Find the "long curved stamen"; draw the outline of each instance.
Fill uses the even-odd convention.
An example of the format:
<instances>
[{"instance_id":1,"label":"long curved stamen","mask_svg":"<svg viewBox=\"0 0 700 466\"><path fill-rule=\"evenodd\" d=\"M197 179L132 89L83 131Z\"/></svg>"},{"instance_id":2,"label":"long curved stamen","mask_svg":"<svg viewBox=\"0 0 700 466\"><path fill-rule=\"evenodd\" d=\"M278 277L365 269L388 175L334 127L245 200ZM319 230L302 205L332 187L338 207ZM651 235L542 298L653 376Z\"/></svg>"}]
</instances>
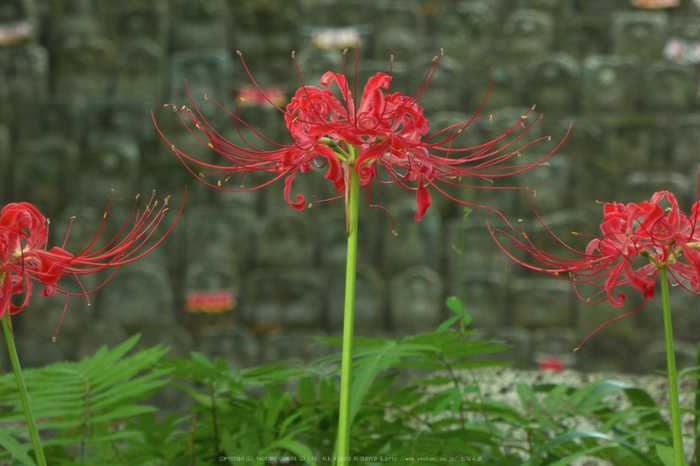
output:
<instances>
[{"instance_id":1,"label":"long curved stamen","mask_svg":"<svg viewBox=\"0 0 700 466\"><path fill-rule=\"evenodd\" d=\"M646 298L639 306L632 311L628 313L618 316L606 322L598 327L585 338L573 351L578 351L583 345L589 339L602 328L613 322L623 318L628 317L634 314L646 303Z\"/></svg>"}]
</instances>

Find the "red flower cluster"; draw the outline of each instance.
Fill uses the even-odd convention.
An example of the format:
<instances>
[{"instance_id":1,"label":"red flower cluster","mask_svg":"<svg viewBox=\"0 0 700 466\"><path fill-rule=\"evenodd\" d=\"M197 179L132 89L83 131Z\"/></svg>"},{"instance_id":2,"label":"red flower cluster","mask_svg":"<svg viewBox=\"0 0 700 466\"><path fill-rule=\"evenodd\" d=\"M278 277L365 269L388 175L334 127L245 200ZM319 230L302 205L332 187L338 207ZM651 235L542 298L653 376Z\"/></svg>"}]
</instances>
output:
<instances>
[{"instance_id":1,"label":"red flower cluster","mask_svg":"<svg viewBox=\"0 0 700 466\"><path fill-rule=\"evenodd\" d=\"M191 133L227 159L230 164L216 165L201 162L180 151L158 130L182 161L196 162L208 170L202 174L217 174L221 177L216 185L203 181L211 186L221 190L221 180L228 180L233 174L251 171L264 171L274 174L272 179L256 187L231 191L247 191L259 188L285 176L284 195L291 206L301 210L307 205L303 195L290 199L292 183L297 173L327 167L325 177L334 183L339 194L346 194L352 169L360 175L362 187L369 187L374 177L381 183L395 183L416 192L417 200L416 220L420 220L431 203L429 185L453 199L435 184L440 181L450 185L462 186L462 178L473 177L490 180L519 173L541 164L552 152L534 164L498 166L520 152L527 144L513 151L512 146L535 122L526 127L523 123L527 113L496 139L471 148L451 148L452 141L473 122L479 119L480 107L471 119L445 128L428 137L429 125L418 102L433 76L440 60L437 56L418 89L410 96L390 92L391 74L379 73L367 81L359 106L354 102L345 74L326 72L320 82L324 88L302 85L284 111L277 107L284 114L291 141L288 146L275 143L254 132L262 140L274 146L274 150L263 150L255 147L253 142L245 140L243 146L233 145L209 125L192 100L194 110L172 105L182 122L181 111L203 132L203 136L188 128ZM521 125L526 129L501 148L496 147L499 142ZM343 102L337 99L329 88L334 82L339 88ZM240 125L253 130L236 115L228 112L235 120L240 133ZM251 76L253 83L266 100L274 105L273 99L267 97ZM379 167L384 167L389 179L379 179ZM463 204L472 205L464 201L454 199Z\"/></svg>"},{"instance_id":2,"label":"red flower cluster","mask_svg":"<svg viewBox=\"0 0 700 466\"><path fill-rule=\"evenodd\" d=\"M573 282L575 286L580 283L590 283L602 289L594 297L603 296L592 304L606 300L614 306L619 307L623 305L626 297L625 293L616 291L619 285L628 285L644 294L644 301L654 297L654 288L660 269L665 268L668 272L668 280L695 294L700 294L700 212L700 198L694 205L690 215L681 212L674 194L662 190L654 194L649 202L621 204L616 202L604 204L604 221L600 227L603 234L599 237L593 236L584 253L578 252L567 246L558 238L554 237L577 256L572 259L556 256L541 250L534 246L524 231L517 235L501 230L497 232L510 238L514 244L509 246L503 245L491 229L492 235L503 251L514 261L533 270L542 271ZM514 253L518 250L524 250L537 260L540 264L531 264L518 259ZM633 311L617 317L599 327L596 331L614 320L631 315L639 309L641 305ZM577 296L591 304L591 298L583 299L577 289ZM665 199L670 206L665 208L660 205Z\"/></svg>"},{"instance_id":3,"label":"red flower cluster","mask_svg":"<svg viewBox=\"0 0 700 466\"><path fill-rule=\"evenodd\" d=\"M136 210L136 201L129 217L122 227L118 235L106 245L93 251L95 245L105 224L107 213L104 217L98 233L86 249L75 255L67 251L62 247L53 247L47 251L48 229L48 221L34 206L26 202L9 204L3 208L0 215L0 318L9 310L10 314L14 314L26 307L32 294L33 280L43 285L42 296L54 296L57 291L67 295L72 295L56 284L63 275L76 276L90 274L109 267L115 268L144 256L160 243L170 231L172 227L154 244L144 251L137 252L150 238L160 223L167 208L167 199L158 211L154 193L144 211ZM20 305L11 304L11 296L24 293L24 302ZM130 230L126 229L133 216L135 220ZM85 296L101 287L104 283L95 289L80 294ZM127 232L119 241L120 234Z\"/></svg>"}]
</instances>

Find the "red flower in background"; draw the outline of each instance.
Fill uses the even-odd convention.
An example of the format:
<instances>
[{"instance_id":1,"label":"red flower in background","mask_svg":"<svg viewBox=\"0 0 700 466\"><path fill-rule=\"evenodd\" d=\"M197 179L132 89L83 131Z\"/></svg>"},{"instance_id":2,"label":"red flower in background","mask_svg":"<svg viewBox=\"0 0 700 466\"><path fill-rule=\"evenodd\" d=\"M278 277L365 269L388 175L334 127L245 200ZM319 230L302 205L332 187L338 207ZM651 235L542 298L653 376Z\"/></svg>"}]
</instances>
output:
<instances>
[{"instance_id":1,"label":"red flower in background","mask_svg":"<svg viewBox=\"0 0 700 466\"><path fill-rule=\"evenodd\" d=\"M225 290L193 290L187 295L184 307L186 312L191 313L224 313L233 310L236 306L236 301L233 292Z\"/></svg>"},{"instance_id":2,"label":"red flower in background","mask_svg":"<svg viewBox=\"0 0 700 466\"><path fill-rule=\"evenodd\" d=\"M117 236L103 247L93 250L106 221L106 212L97 234L89 246L79 254L73 254L60 247L53 247L47 251L48 221L34 206L28 203L10 204L4 207L0 215L0 318L9 310L10 314L14 314L26 307L32 295L32 282L37 282L44 286L41 296L54 296L57 291L68 296L72 295L57 284L58 280L65 275L79 276L93 273L109 267L117 268L121 265L131 262L145 255L158 245L172 229L180 214L167 232L156 243L144 250L139 251L150 238L162 220L168 204L167 198L158 211L154 193L143 212L136 209L138 196L130 215ZM24 302L20 305L11 304L11 296L24 293ZM85 296L101 287L111 276L98 287L80 294ZM133 216L133 226L128 227Z\"/></svg>"},{"instance_id":3,"label":"red flower in background","mask_svg":"<svg viewBox=\"0 0 700 466\"><path fill-rule=\"evenodd\" d=\"M560 257L538 249L523 230L518 235L500 230L490 230L492 235L503 251L514 261L531 269L548 273L573 282L575 286L580 283L589 283L602 289L591 298L582 298L577 289L577 295L586 302L594 304L607 300L612 305L618 307L624 305L626 293L617 291L618 286L627 285L644 294L643 304L655 295L654 289L660 268L668 269L669 284L679 286L695 294L700 294L700 231L698 227L700 220L700 193L690 215L681 212L674 194L663 190L654 194L649 202L621 204L614 202L604 204L604 220L600 227L602 236L593 236L584 253L578 252L567 246L558 238L554 237L577 257L571 258ZM514 257L517 250L523 250L536 259L538 263L532 264ZM496 237L496 232L511 239L514 244L506 246ZM614 320L631 315L639 309L641 305L631 312L617 317L600 326L593 333ZM661 202L671 205L662 208Z\"/></svg>"},{"instance_id":4,"label":"red flower in background","mask_svg":"<svg viewBox=\"0 0 700 466\"><path fill-rule=\"evenodd\" d=\"M420 220L431 203L430 186L454 199L435 183L462 186L462 178L472 177L489 180L517 174L541 164L553 151L534 164L500 166L532 142L512 151L512 146L532 125L525 127L523 122L528 112L496 139L471 148L451 148L452 141L473 122L479 119L480 107L471 119L445 128L428 137L429 123L418 103L434 74L440 60L437 56L420 86L411 96L390 92L391 74L378 73L367 81L359 106L355 103L345 75L327 71L320 80L322 88L302 84L285 110L275 106L284 114L291 141L287 146L273 142L256 132L235 114L228 113L233 116L240 134L240 124L253 131L260 140L273 145L273 150L258 149L252 141L244 140L243 145L235 145L225 139L209 125L191 98L194 110L172 105L181 120L183 111L202 133L187 129L197 138L228 160L228 164L218 165L201 162L180 151L158 130L186 166L188 161L197 163L209 171L201 173L219 175L219 181L215 184L202 180L213 187L230 191L247 191L263 187L280 178L285 178L284 195L291 206L301 210L307 205L304 196L298 194L295 200L289 198L296 173L326 167L325 177L334 183L339 194L346 194L351 169L360 175L361 187L369 187L374 177L381 183L394 183L416 192L417 208L416 220ZM233 174L261 170L272 173L273 177L259 186L237 190L222 189L220 180L228 180ZM501 148L495 146L521 124L525 130ZM338 100L329 88L334 83L338 86L343 101ZM388 173L385 179L380 178L380 166ZM260 93L264 93L245 68ZM473 205L467 202L455 199L460 203ZM272 99L265 97L274 106Z\"/></svg>"}]
</instances>

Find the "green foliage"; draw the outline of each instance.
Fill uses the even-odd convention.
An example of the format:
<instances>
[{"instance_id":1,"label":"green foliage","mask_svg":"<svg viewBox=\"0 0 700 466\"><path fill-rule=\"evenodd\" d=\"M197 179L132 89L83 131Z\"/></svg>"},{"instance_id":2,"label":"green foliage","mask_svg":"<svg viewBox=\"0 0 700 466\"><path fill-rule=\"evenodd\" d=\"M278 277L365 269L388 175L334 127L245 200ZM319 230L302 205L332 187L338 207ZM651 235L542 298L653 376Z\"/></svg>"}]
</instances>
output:
<instances>
[{"instance_id":1,"label":"green foliage","mask_svg":"<svg viewBox=\"0 0 700 466\"><path fill-rule=\"evenodd\" d=\"M49 464L207 465L228 464L279 465L285 457L296 459L294 464L323 465L332 462L337 432L339 354L334 354L304 366L284 362L231 371L226 361L194 353L188 358L164 359L165 349L155 348L130 352L137 341L133 338L113 350L101 349L97 354L78 363L62 363L24 372ZM380 458L404 458L400 464L440 464L481 458L481 464L538 466L566 465L578 458L600 458L617 465L672 465L671 432L652 397L645 390L604 379L578 388L552 384L516 386L519 404L512 405L483 396L475 368L504 365L508 362L492 358L506 346L480 338L476 332L443 330L398 339L359 338L354 353L351 443L351 456L362 457L353 464L379 465L388 461ZM0 464L34 465L12 375L0 376ZM158 414L142 401L168 385L184 394L182 413ZM624 398L627 408L616 409L612 397ZM683 376L698 377L697 367L682 372ZM338 339L328 338L325 343L338 344ZM463 312L460 301L454 313Z\"/></svg>"},{"instance_id":2,"label":"green foliage","mask_svg":"<svg viewBox=\"0 0 700 466\"><path fill-rule=\"evenodd\" d=\"M351 456L362 457L356 464L382 464L381 457L404 458L401 464L423 464L426 458L434 458L436 464L447 464L452 459L471 457L486 464L509 465L567 465L577 458L596 457L620 465L667 465L669 459L670 431L651 396L644 390L613 381L600 381L577 388L562 385L516 386L521 405L514 406L484 397L473 368L504 365L508 362L484 357L506 348L494 341L479 339L475 331L438 331L399 339L358 338L354 354L351 444ZM296 458L296 464L328 464L332 460L336 440L339 397L337 383L339 355L335 354L303 367L280 363L246 370L212 372L195 388L184 388L198 403L188 452L184 448L181 456L202 459L202 464L215 463L218 456L242 458L251 464L275 464L278 458ZM179 359L164 364L176 375L200 373L187 368L196 362L212 369L218 363L204 360L199 355L190 360ZM621 410L613 408L613 395L624 397L629 407ZM339 345L338 338L323 338L327 344Z\"/></svg>"},{"instance_id":3,"label":"green foliage","mask_svg":"<svg viewBox=\"0 0 700 466\"><path fill-rule=\"evenodd\" d=\"M141 402L159 391L168 382L167 371L154 367L167 351L158 347L127 354L139 340L137 335L113 349L101 348L95 355L80 362L62 362L39 369L24 370L24 375L34 415L43 438L42 442L49 464L138 464L130 461L128 445L142 435L128 420L151 417L156 409ZM0 460L12 457L21 464L34 465L29 443L19 443L18 437L27 431L14 377L11 372L0 379Z\"/></svg>"},{"instance_id":4,"label":"green foliage","mask_svg":"<svg viewBox=\"0 0 700 466\"><path fill-rule=\"evenodd\" d=\"M522 427L527 434L530 446L527 451L527 465L546 464L566 465L578 457L594 456L622 465L656 465L663 464L656 451L648 451L649 440L664 447L670 444L671 433L669 427L660 416L659 409L649 394L638 388L610 380L600 381L576 389L563 385L543 385L532 388L522 384L518 384L517 391L523 407L523 413L530 421ZM617 393L623 393L631 407L623 410L614 411L606 399ZM580 425L584 423L597 425L597 431L580 430Z\"/></svg>"}]
</instances>

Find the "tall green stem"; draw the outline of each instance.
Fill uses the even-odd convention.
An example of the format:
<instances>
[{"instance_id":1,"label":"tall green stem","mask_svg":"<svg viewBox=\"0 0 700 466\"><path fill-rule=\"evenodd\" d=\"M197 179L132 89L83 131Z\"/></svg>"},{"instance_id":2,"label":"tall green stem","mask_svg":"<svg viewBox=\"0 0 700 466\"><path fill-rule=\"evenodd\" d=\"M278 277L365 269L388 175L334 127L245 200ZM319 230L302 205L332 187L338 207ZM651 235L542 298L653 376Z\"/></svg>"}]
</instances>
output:
<instances>
[{"instance_id":1,"label":"tall green stem","mask_svg":"<svg viewBox=\"0 0 700 466\"><path fill-rule=\"evenodd\" d=\"M667 275L667 271L665 267L659 268L659 279L661 283L662 301L664 324L664 330L668 370L669 388L670 406L672 425L672 432L674 455L674 464L678 466L682 466L686 464L684 455L680 413L680 408L673 337L669 297L669 293Z\"/></svg>"},{"instance_id":2,"label":"tall green stem","mask_svg":"<svg viewBox=\"0 0 700 466\"><path fill-rule=\"evenodd\" d=\"M700 415L697 414L700 407L700 378L696 381L695 402L695 406L694 433L696 441L700 436ZM700 464L700 448L696 448L694 455L694 464L696 465ZM700 343L697 346L697 363L700 367Z\"/></svg>"},{"instance_id":3,"label":"tall green stem","mask_svg":"<svg viewBox=\"0 0 700 466\"><path fill-rule=\"evenodd\" d=\"M46 462L41 445L36 425L29 401L25 383L22 374L18 356L9 322L9 312L5 312L1 320L11 362L15 376L19 394L33 446L37 463L40 466L46 466Z\"/></svg>"},{"instance_id":4,"label":"tall green stem","mask_svg":"<svg viewBox=\"0 0 700 466\"><path fill-rule=\"evenodd\" d=\"M345 297L342 354L339 426L337 448L338 466L345 466L349 464L350 420L350 410L352 375L352 356L356 278L358 224L359 212L359 176L352 166L347 168L351 171L351 180L349 192L348 223L348 238Z\"/></svg>"}]
</instances>

